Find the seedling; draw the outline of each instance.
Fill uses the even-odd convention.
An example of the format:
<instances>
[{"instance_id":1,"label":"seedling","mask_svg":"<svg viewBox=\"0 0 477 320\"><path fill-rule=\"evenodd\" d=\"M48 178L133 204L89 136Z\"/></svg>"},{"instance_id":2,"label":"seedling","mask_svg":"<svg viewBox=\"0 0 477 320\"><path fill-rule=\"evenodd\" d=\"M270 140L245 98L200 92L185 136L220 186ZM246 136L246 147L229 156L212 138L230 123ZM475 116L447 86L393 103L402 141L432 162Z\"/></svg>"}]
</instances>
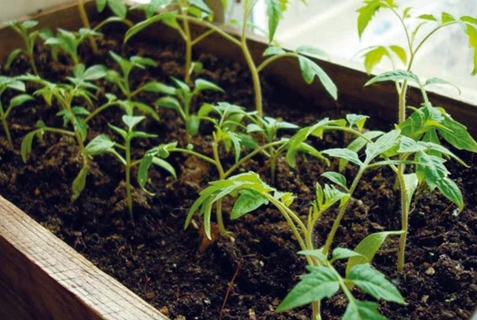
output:
<instances>
[{"instance_id":1,"label":"seedling","mask_svg":"<svg viewBox=\"0 0 477 320\"><path fill-rule=\"evenodd\" d=\"M50 37L46 39L45 44L50 45L56 48L60 48L68 54L72 60L72 61L75 66L81 63L80 58L78 52L78 47L86 38L96 36L101 36L102 34L90 29L85 28L81 28L78 32L72 32L62 29L58 29L56 37ZM46 33L43 35L47 35Z\"/></svg>"},{"instance_id":2,"label":"seedling","mask_svg":"<svg viewBox=\"0 0 477 320\"><path fill-rule=\"evenodd\" d=\"M142 159L132 160L131 149L131 141L136 138L141 138L145 139L150 138L157 137L157 135L139 131L134 131L134 127L144 120L145 116L132 116L126 115L121 118L127 129L127 130L109 124L109 127L119 135L124 140L123 144L115 143L108 135L99 135L86 146L84 154L87 156L93 156L108 153L112 154L123 164L125 173L126 196L127 204L131 220L134 221L133 210L133 206L131 178L131 167L139 166L137 177L138 182L143 190L148 179L148 168L152 163L164 169L176 177L175 169L167 162L157 156L159 149L155 148L146 152Z\"/></svg>"},{"instance_id":3,"label":"seedling","mask_svg":"<svg viewBox=\"0 0 477 320\"><path fill-rule=\"evenodd\" d=\"M8 143L13 146L11 135L7 119L10 113L14 108L22 105L26 102L34 99L31 95L27 94L21 94L14 96L16 97L11 98L7 108L5 110L1 98L6 89L11 89L22 92L25 92L25 84L21 81L14 78L4 76L0 76L0 118Z\"/></svg>"},{"instance_id":4,"label":"seedling","mask_svg":"<svg viewBox=\"0 0 477 320\"><path fill-rule=\"evenodd\" d=\"M75 98L82 98L86 104L93 105L92 100L96 97L89 91L92 89L98 89L98 87L90 82L104 77L106 73L106 68L101 65L95 65L86 69L84 65L79 64L74 67L74 77L67 78L70 83L52 83L38 76L30 75L19 77L23 80L30 81L38 84L43 87L34 92L34 96L42 96L46 103L51 106L55 101L60 110L57 115L63 118L63 127L72 126L72 131L47 126L41 121L37 123L38 128L25 136L22 142L21 151L23 161L26 162L31 151L33 140L35 136L41 137L46 132L56 133L75 137L78 147L78 154L82 159L83 166L78 175L73 182L72 187L72 200L76 200L84 188L89 167L89 162L88 158L84 153L85 148L84 142L87 137L88 126L83 118L90 113L85 107L72 105Z\"/></svg>"},{"instance_id":5,"label":"seedling","mask_svg":"<svg viewBox=\"0 0 477 320\"><path fill-rule=\"evenodd\" d=\"M122 0L95 0L96 6L98 12L102 12L107 7L112 11L115 16L108 18L97 25L93 30L98 30L107 23L115 21L120 21L132 26L132 23L126 19L127 11L127 7ZM87 29L91 29L91 25L85 9L85 0L78 0L78 8L83 25ZM95 54L98 54L98 50L96 42L93 36L89 34L88 38L89 38L92 49Z\"/></svg>"},{"instance_id":6,"label":"seedling","mask_svg":"<svg viewBox=\"0 0 477 320\"><path fill-rule=\"evenodd\" d=\"M266 143L270 144L278 139L277 135L279 130L295 130L299 128L297 125L284 121L280 121L274 118L270 117L253 117L251 121L255 121L247 126L247 133L256 133L260 135L265 139ZM271 181L273 185L275 181L276 162L279 156L286 150L287 144L283 144L282 146L276 147L271 146L268 150L268 155L269 160Z\"/></svg>"},{"instance_id":7,"label":"seedling","mask_svg":"<svg viewBox=\"0 0 477 320\"><path fill-rule=\"evenodd\" d=\"M191 2L192 6L185 1L179 0L179 13L175 12L163 12L148 18L144 21L136 25L126 33L125 40L126 41L143 29L152 24L158 22L163 22L167 25L177 30L183 38L186 44L186 57L185 78L187 83L189 83L187 74L190 69L190 58L192 46L213 33L217 33L241 49L251 74L255 96L255 108L259 116L263 115L261 83L260 85L259 73L267 66L281 57L289 57L298 58L302 75L304 79L308 84L312 83L315 77L319 79L329 94L336 100L337 98L337 89L335 85L322 68L312 60L302 54L316 54L316 50L305 47L300 48L297 52L285 52L284 50L271 47L263 55L268 56L258 67L252 57L247 41L247 25L256 1L252 0L244 0L244 13L241 33L239 39L229 34L206 18L210 18L210 10L201 0ZM275 1L267 1L268 8L267 13L269 16L269 41L271 44L282 13L286 7L283 2ZM189 27L189 22L192 22L209 30L192 40L191 39ZM181 27L177 20L183 21L183 27Z\"/></svg>"},{"instance_id":8,"label":"seedling","mask_svg":"<svg viewBox=\"0 0 477 320\"><path fill-rule=\"evenodd\" d=\"M146 5L138 5L134 8L142 8L146 13L146 20L135 25L126 34L125 41L148 26L157 22L161 22L178 31L179 35L184 42L185 46L184 80L187 85L192 85L191 72L193 68L192 55L192 47L209 34L202 35L194 39L191 33L188 16L192 16L199 20L205 20L212 21L213 17L213 13L204 1L200 0L189 1L185 0L167 0L163 2L153 1ZM158 13L158 9L174 5L178 11L163 11ZM179 19L182 23L177 22Z\"/></svg>"},{"instance_id":9,"label":"seedling","mask_svg":"<svg viewBox=\"0 0 477 320\"><path fill-rule=\"evenodd\" d=\"M370 268L368 264L382 245L387 236L401 233L399 232L382 232L369 235L359 243L354 252L344 249L334 249L331 261L327 258L329 253L325 249L315 250L313 235L317 222L323 213L337 203L340 209L347 207L351 197L349 193L341 191L333 186L316 184L316 198L305 222L301 220L299 215L290 208L295 198L290 192L280 192L263 182L258 175L252 172L232 176L225 180L211 182L209 187L203 190L190 209L185 224L185 228L189 225L193 215L197 210L203 216L206 235L210 238L209 234L212 206L227 196L237 197L231 213L231 219L237 219L248 213L255 211L259 207L270 203L278 209L285 219L301 249L305 251L307 261L309 265L308 270L313 273L294 288L280 305L276 311L283 311L301 305L311 303L313 310L313 319L321 319L319 301L325 296L330 297L338 290L336 282L341 282L340 286L350 300L349 311L353 316L358 308L348 286L355 284L361 287L362 283L372 280L371 273L374 277L379 274L374 285L379 286L395 294L393 301L402 303L403 299L395 288L387 282L379 272ZM338 259L349 259L345 280L338 276L331 263ZM331 287L326 290L321 286L320 279L324 280L323 275L332 273L333 277L329 279ZM319 286L303 292L302 288L312 282ZM370 274L362 278L363 282L354 281L358 279L356 272L362 276L361 272ZM384 295L377 298L387 299L388 295ZM373 311L377 313L376 309L373 303Z\"/></svg>"},{"instance_id":10,"label":"seedling","mask_svg":"<svg viewBox=\"0 0 477 320\"><path fill-rule=\"evenodd\" d=\"M404 299L396 287L380 272L368 263L358 264L354 266L343 278L333 265L334 261L364 256L354 251L343 248L336 248L332 253L331 261L321 250L313 250L301 251L300 253L318 261L319 266L311 265L307 266L308 273L301 276L300 280L296 285L289 293L276 309L277 312L282 312L300 306L318 302L325 298L329 298L335 294L340 290L345 294L348 304L342 319L346 320L359 319L386 319L378 312L378 303L370 301L363 301L356 299L348 286L357 286L363 291L376 299L380 299L401 304L405 304ZM319 314L312 319L322 319Z\"/></svg>"},{"instance_id":11,"label":"seedling","mask_svg":"<svg viewBox=\"0 0 477 320\"><path fill-rule=\"evenodd\" d=\"M224 92L220 87L209 81L202 79L196 79L194 83L194 89L190 88L187 84L175 78L172 78L176 86L177 87L163 86L157 87L158 91L168 95L160 98L156 101L156 106L173 109L177 111L184 122L185 122L188 141L198 133L200 125L201 116L193 114L191 114L191 106L194 99L197 95L206 90Z\"/></svg>"},{"instance_id":12,"label":"seedling","mask_svg":"<svg viewBox=\"0 0 477 320\"><path fill-rule=\"evenodd\" d=\"M403 28L407 43L405 48L397 45L372 47L365 54L365 66L368 73L385 57L391 59L394 69L399 59L405 66L405 70L395 70L384 73L370 80L366 85L386 81L394 81L399 98L398 107L398 122L403 134L412 139L413 142L429 142L439 145L441 137L457 149L477 152L477 143L468 133L465 127L451 118L443 109L433 107L427 96L425 87L436 83L449 84L445 80L434 78L429 79L424 83L411 71L417 54L423 46L437 31L452 25L458 25L469 38L469 44L474 50L474 69L471 74L477 74L477 19L467 16L456 18L445 12L438 16L427 14L421 15L415 18L419 22L415 28L411 29L406 26L406 22L412 19L410 12L412 8L405 8L401 13L393 0L372 0L365 2L364 6L359 9L358 24L358 31L360 38L375 14L380 9L390 10L397 17ZM442 152L434 150L416 153L414 160L420 162L420 166L416 166L416 173L404 173L405 167L403 163L392 169L396 172L401 194L401 221L403 233L400 240L398 256L397 269L402 271L405 261L405 249L410 209L413 196L418 185L426 181L431 190L437 188L462 211L463 205L462 196L456 184L447 177L448 172L443 165ZM423 98L423 107L414 112L410 117L406 116L406 99L409 82L416 84L421 91ZM431 30L420 37L423 26L434 25ZM430 172L431 168L440 170L438 174ZM408 158L409 154L402 154L401 159ZM415 121L423 126L417 126ZM432 180L429 175L435 175Z\"/></svg>"},{"instance_id":13,"label":"seedling","mask_svg":"<svg viewBox=\"0 0 477 320\"><path fill-rule=\"evenodd\" d=\"M20 54L24 54L28 59L31 67L34 74L38 75L38 71L36 65L34 57L34 52L35 42L39 34L39 31L29 31L38 25L38 21L31 20L27 20L20 23L13 21L10 22L10 25L13 29L16 32L23 38L24 44L24 48L19 48L12 51L8 57L4 67L9 68L13 62Z\"/></svg>"},{"instance_id":14,"label":"seedling","mask_svg":"<svg viewBox=\"0 0 477 320\"><path fill-rule=\"evenodd\" d=\"M110 50L111 57L118 63L121 72L112 69L108 70L105 79L110 82L116 85L124 96L124 99L118 99L115 95L107 94L108 102L97 108L87 117L86 121L88 121L96 115L108 108L112 106L118 105L125 110L128 115L134 115L134 109L138 109L145 114L152 116L154 119L159 120L159 116L155 110L149 106L141 102L134 98L139 94L143 92L159 93L164 91L167 86L159 82L153 81L148 82L140 86L133 91L130 86L130 73L135 68L144 69L148 66L156 67L157 63L153 60L145 57L133 56L128 60L123 58Z\"/></svg>"}]
</instances>

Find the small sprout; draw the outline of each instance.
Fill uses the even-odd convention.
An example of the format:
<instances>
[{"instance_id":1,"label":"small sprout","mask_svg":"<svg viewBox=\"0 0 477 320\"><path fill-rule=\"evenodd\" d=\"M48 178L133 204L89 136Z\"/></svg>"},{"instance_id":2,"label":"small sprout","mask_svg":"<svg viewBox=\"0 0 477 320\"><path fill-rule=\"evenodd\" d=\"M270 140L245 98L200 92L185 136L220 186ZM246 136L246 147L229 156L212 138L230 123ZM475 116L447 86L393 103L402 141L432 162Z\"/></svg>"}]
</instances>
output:
<instances>
[{"instance_id":1,"label":"small sprout","mask_svg":"<svg viewBox=\"0 0 477 320\"><path fill-rule=\"evenodd\" d=\"M108 136L103 134L98 136L89 142L84 151L86 156L94 156L109 153L113 154L123 165L125 169L126 199L131 220L134 221L131 176L131 168L137 166L137 181L142 190L149 194L153 194L144 189L148 179L148 171L151 163L167 171L175 177L176 177L175 169L167 162L158 156L161 148L157 147L145 152L144 156L140 159L132 160L131 145L132 140L138 138L144 139L157 137L157 135L135 130L134 128L146 118L143 116L137 116L123 115L122 120L127 128L126 130L109 124L109 127L119 135L124 141L123 145L115 142Z\"/></svg>"},{"instance_id":2,"label":"small sprout","mask_svg":"<svg viewBox=\"0 0 477 320\"><path fill-rule=\"evenodd\" d=\"M8 57L5 66L8 69L16 58L21 54L25 55L29 58L30 65L34 74L38 75L38 72L34 57L35 42L39 34L38 30L33 31L29 31L34 28L38 25L38 21L32 20L27 20L20 23L15 21L10 21L10 27L23 38L24 44L24 48L19 48L12 51Z\"/></svg>"}]
</instances>

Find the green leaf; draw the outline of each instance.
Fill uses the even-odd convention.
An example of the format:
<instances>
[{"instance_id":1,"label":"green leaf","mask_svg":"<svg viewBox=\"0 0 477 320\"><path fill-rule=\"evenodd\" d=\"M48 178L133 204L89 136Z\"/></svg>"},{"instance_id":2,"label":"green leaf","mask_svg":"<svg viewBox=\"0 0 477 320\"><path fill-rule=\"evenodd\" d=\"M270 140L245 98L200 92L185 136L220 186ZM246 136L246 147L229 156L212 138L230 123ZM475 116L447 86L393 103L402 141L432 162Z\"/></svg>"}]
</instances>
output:
<instances>
[{"instance_id":1,"label":"green leaf","mask_svg":"<svg viewBox=\"0 0 477 320\"><path fill-rule=\"evenodd\" d=\"M105 8L107 4L108 0L95 0L96 6L98 12L102 12Z\"/></svg>"},{"instance_id":2,"label":"green leaf","mask_svg":"<svg viewBox=\"0 0 477 320\"><path fill-rule=\"evenodd\" d=\"M346 190L348 190L347 185L346 177L339 173L330 171L329 171L322 173L322 177L329 179L329 180L345 189Z\"/></svg>"},{"instance_id":3,"label":"green leaf","mask_svg":"<svg viewBox=\"0 0 477 320\"><path fill-rule=\"evenodd\" d=\"M451 201L458 207L461 212L464 207L464 204L462 192L454 181L446 177L446 178L441 179L436 181L436 185L439 190L445 197Z\"/></svg>"},{"instance_id":4,"label":"green leaf","mask_svg":"<svg viewBox=\"0 0 477 320\"><path fill-rule=\"evenodd\" d=\"M176 98L168 96L166 96L158 99L155 103L157 106L162 107L173 109L180 111L182 108L179 102Z\"/></svg>"},{"instance_id":5,"label":"green leaf","mask_svg":"<svg viewBox=\"0 0 477 320\"><path fill-rule=\"evenodd\" d=\"M83 80L87 80L89 81L93 80L97 80L106 76L107 72L107 68L103 65L93 65L85 70L81 77Z\"/></svg>"},{"instance_id":6,"label":"green leaf","mask_svg":"<svg viewBox=\"0 0 477 320\"><path fill-rule=\"evenodd\" d=\"M449 130L438 129L441 136L449 143L454 147L460 150L466 150L472 152L477 152L477 143L468 132L466 127L460 123L454 120L448 115L444 114L444 119L441 123Z\"/></svg>"},{"instance_id":7,"label":"green leaf","mask_svg":"<svg viewBox=\"0 0 477 320\"><path fill-rule=\"evenodd\" d=\"M284 54L287 52L280 47L270 46L263 52L263 56L271 56L275 55Z\"/></svg>"},{"instance_id":8,"label":"green leaf","mask_svg":"<svg viewBox=\"0 0 477 320\"><path fill-rule=\"evenodd\" d=\"M9 54L9 55L5 63L5 68L8 69L9 69L14 60L23 52L23 50L19 48L14 50Z\"/></svg>"},{"instance_id":9,"label":"green leaf","mask_svg":"<svg viewBox=\"0 0 477 320\"><path fill-rule=\"evenodd\" d=\"M29 154L31 153L33 140L34 138L41 130L36 130L29 132L23 139L21 145L21 156L24 163L26 163L28 159Z\"/></svg>"},{"instance_id":10,"label":"green leaf","mask_svg":"<svg viewBox=\"0 0 477 320\"><path fill-rule=\"evenodd\" d=\"M365 85L366 86L380 82L393 81L403 81L405 80L418 84L420 83L419 78L413 73L409 71L401 70L397 70L393 71L385 72L379 75L374 77L368 81Z\"/></svg>"},{"instance_id":11,"label":"green leaf","mask_svg":"<svg viewBox=\"0 0 477 320\"><path fill-rule=\"evenodd\" d=\"M374 302L355 300L353 297L350 301L343 316L342 320L387 320L387 318L381 315L378 311L378 304Z\"/></svg>"},{"instance_id":12,"label":"green leaf","mask_svg":"<svg viewBox=\"0 0 477 320\"><path fill-rule=\"evenodd\" d=\"M445 160L441 158L436 156L430 155L424 152L417 152L415 159L417 162L416 171L419 181L425 180L432 191L437 185L438 181L446 177L450 173L447 169L444 164Z\"/></svg>"},{"instance_id":13,"label":"green leaf","mask_svg":"<svg viewBox=\"0 0 477 320\"><path fill-rule=\"evenodd\" d=\"M359 37L359 39L377 11L383 7L389 7L394 8L393 1L387 0L388 1L378 0L370 0L365 2L364 1L365 5L357 10L358 14L357 26Z\"/></svg>"},{"instance_id":14,"label":"green leaf","mask_svg":"<svg viewBox=\"0 0 477 320\"><path fill-rule=\"evenodd\" d=\"M154 157L154 153L152 152L146 152L146 153L141 161L140 160L139 166L137 172L137 179L139 187L145 192L149 194L149 195L153 195L153 193L149 192L145 187L146 184L148 179L148 174L150 166Z\"/></svg>"},{"instance_id":15,"label":"green leaf","mask_svg":"<svg viewBox=\"0 0 477 320\"><path fill-rule=\"evenodd\" d=\"M361 131L362 131L364 127L364 125L369 116L360 115L356 114L348 114L347 113L346 118L349 123L350 127L356 126L360 132Z\"/></svg>"},{"instance_id":16,"label":"green leaf","mask_svg":"<svg viewBox=\"0 0 477 320\"><path fill-rule=\"evenodd\" d=\"M74 120L74 125L75 131L77 131L80 135L83 141L86 139L87 135L88 126L84 121L84 120L77 117L75 117Z\"/></svg>"},{"instance_id":17,"label":"green leaf","mask_svg":"<svg viewBox=\"0 0 477 320\"><path fill-rule=\"evenodd\" d=\"M87 144L84 150L84 155L88 156L92 155L91 156L103 154L107 152L113 148L115 144L115 142L110 139L110 137L104 134L102 134L97 136Z\"/></svg>"},{"instance_id":18,"label":"green leaf","mask_svg":"<svg viewBox=\"0 0 477 320\"><path fill-rule=\"evenodd\" d=\"M381 299L402 304L404 303L404 299L395 286L389 281L385 277L382 273L375 269L369 264L358 264L351 269L346 279L353 282L357 286L365 292L377 299Z\"/></svg>"},{"instance_id":19,"label":"green leaf","mask_svg":"<svg viewBox=\"0 0 477 320\"><path fill-rule=\"evenodd\" d=\"M151 17L143 21L136 24L127 31L124 38L124 42L126 42L132 37L147 27L157 22L163 22L177 30L178 26L176 19L176 14L169 12L164 12L157 15Z\"/></svg>"},{"instance_id":20,"label":"green leaf","mask_svg":"<svg viewBox=\"0 0 477 320\"><path fill-rule=\"evenodd\" d=\"M407 211L408 213L411 205L412 198L419 184L418 176L414 173L409 173L403 175L404 184L406 188L406 195L405 195L407 199Z\"/></svg>"},{"instance_id":21,"label":"green leaf","mask_svg":"<svg viewBox=\"0 0 477 320\"><path fill-rule=\"evenodd\" d=\"M300 46L294 51L299 54L304 54L316 56L326 57L328 56L326 52L316 47L304 45L305 46Z\"/></svg>"},{"instance_id":22,"label":"green leaf","mask_svg":"<svg viewBox=\"0 0 477 320\"><path fill-rule=\"evenodd\" d=\"M5 117L7 116L10 110L27 102L35 100L31 95L27 94L21 94L12 98L10 101L9 107L7 109L7 113L6 111Z\"/></svg>"},{"instance_id":23,"label":"green leaf","mask_svg":"<svg viewBox=\"0 0 477 320\"><path fill-rule=\"evenodd\" d=\"M324 254L322 249L316 249L314 250L303 250L298 252L298 254L303 255L314 257L318 259L323 265L327 263L328 260L327 255Z\"/></svg>"},{"instance_id":24,"label":"green leaf","mask_svg":"<svg viewBox=\"0 0 477 320\"><path fill-rule=\"evenodd\" d=\"M123 2L123 0L107 0L108 4L108 6L111 10L116 16L122 18L120 19L125 19L127 14L127 7Z\"/></svg>"},{"instance_id":25,"label":"green leaf","mask_svg":"<svg viewBox=\"0 0 477 320\"><path fill-rule=\"evenodd\" d=\"M209 7L204 1L200 0L189 0L188 2L192 5L196 7L202 11L208 14L213 14L212 10Z\"/></svg>"},{"instance_id":26,"label":"green leaf","mask_svg":"<svg viewBox=\"0 0 477 320\"><path fill-rule=\"evenodd\" d=\"M210 90L223 92L223 89L211 82L203 79L196 79L194 85L195 83L195 92L199 92L205 90Z\"/></svg>"},{"instance_id":27,"label":"green leaf","mask_svg":"<svg viewBox=\"0 0 477 320\"><path fill-rule=\"evenodd\" d=\"M332 157L341 158L356 164L359 166L363 165L362 161L360 160L357 153L351 150L344 148L334 148L330 149L327 149L322 152Z\"/></svg>"},{"instance_id":28,"label":"green leaf","mask_svg":"<svg viewBox=\"0 0 477 320\"><path fill-rule=\"evenodd\" d=\"M71 201L75 201L80 195L81 193L84 189L86 185L86 178L89 171L89 166L86 164L84 164L80 171L74 180L72 184L72 192Z\"/></svg>"},{"instance_id":29,"label":"green leaf","mask_svg":"<svg viewBox=\"0 0 477 320\"><path fill-rule=\"evenodd\" d=\"M351 150L355 152L359 152L368 142L367 138L368 139L371 140L376 138L380 136L385 133L379 131L368 131L363 133L363 137L359 136L348 145L347 149ZM348 161L344 159L340 159L339 164L339 171L342 172L345 168L348 163Z\"/></svg>"},{"instance_id":30,"label":"green leaf","mask_svg":"<svg viewBox=\"0 0 477 320\"><path fill-rule=\"evenodd\" d=\"M268 23L268 37L269 43L272 43L274 38L275 33L279 23L282 17L282 13L281 9L282 7L281 3L277 0L266 0Z\"/></svg>"},{"instance_id":31,"label":"green leaf","mask_svg":"<svg viewBox=\"0 0 477 320\"><path fill-rule=\"evenodd\" d=\"M231 215L231 219L237 219L246 214L255 210L261 206L265 204L265 205L269 203L266 197L254 190L242 190L240 194L233 207Z\"/></svg>"},{"instance_id":32,"label":"green leaf","mask_svg":"<svg viewBox=\"0 0 477 320\"><path fill-rule=\"evenodd\" d=\"M375 142L371 142L366 145L365 154L366 152L366 160L368 163L372 160L381 155L387 151L395 147L399 143L400 131L401 130L395 129L391 131L380 136Z\"/></svg>"},{"instance_id":33,"label":"green leaf","mask_svg":"<svg viewBox=\"0 0 477 320\"><path fill-rule=\"evenodd\" d=\"M431 85L434 84L443 84L452 86L457 89L458 93L461 94L461 90L457 86L446 80L434 77L432 78L427 79L424 85L425 86Z\"/></svg>"},{"instance_id":34,"label":"green leaf","mask_svg":"<svg viewBox=\"0 0 477 320\"><path fill-rule=\"evenodd\" d=\"M145 119L145 117L143 116L131 116L123 115L122 117L122 121L126 124L129 129L131 130L139 123Z\"/></svg>"},{"instance_id":35,"label":"green leaf","mask_svg":"<svg viewBox=\"0 0 477 320\"><path fill-rule=\"evenodd\" d=\"M365 59L364 62L365 69L368 75L371 74L373 68L378 65L381 61L383 57L387 57L392 61L394 61L394 55L398 57L405 65L407 61L406 51L400 46L393 45L391 46L377 46L369 48L365 53L364 56Z\"/></svg>"},{"instance_id":36,"label":"green leaf","mask_svg":"<svg viewBox=\"0 0 477 320\"><path fill-rule=\"evenodd\" d=\"M311 84L316 76L319 80L325 89L331 96L336 101L338 97L337 87L331 79L321 67L312 60L306 57L299 55L298 57L300 69L302 74L303 78L307 84Z\"/></svg>"},{"instance_id":37,"label":"green leaf","mask_svg":"<svg viewBox=\"0 0 477 320\"><path fill-rule=\"evenodd\" d=\"M197 135L199 131L200 123L200 119L199 117L195 115L191 115L190 117L186 119L186 129L189 134L193 137Z\"/></svg>"},{"instance_id":38,"label":"green leaf","mask_svg":"<svg viewBox=\"0 0 477 320\"><path fill-rule=\"evenodd\" d=\"M310 273L302 276L300 281L288 294L276 309L277 312L281 312L300 306L308 304L314 301L318 301L324 298L328 298L334 295L339 290L339 278L331 268L326 266L312 267L311 266L306 268L310 271Z\"/></svg>"},{"instance_id":39,"label":"green leaf","mask_svg":"<svg viewBox=\"0 0 477 320\"><path fill-rule=\"evenodd\" d=\"M151 82L146 83L142 88L143 91L155 93L164 93L162 94L172 95L176 94L176 88L164 84L160 82L155 81L151 81Z\"/></svg>"},{"instance_id":40,"label":"green leaf","mask_svg":"<svg viewBox=\"0 0 477 320\"><path fill-rule=\"evenodd\" d=\"M332 259L330 262L332 263L337 260L346 259L356 257L363 257L361 254L355 251L345 248L337 248L333 250L332 255Z\"/></svg>"},{"instance_id":41,"label":"green leaf","mask_svg":"<svg viewBox=\"0 0 477 320\"><path fill-rule=\"evenodd\" d=\"M348 260L346 270L346 276L351 272L352 268L359 264L370 263L373 259L375 255L389 235L398 235L402 233L402 231L386 231L384 232L379 232L371 234L366 237L355 247L354 252L359 253L361 256L352 257Z\"/></svg>"},{"instance_id":42,"label":"green leaf","mask_svg":"<svg viewBox=\"0 0 477 320\"><path fill-rule=\"evenodd\" d=\"M170 173L173 177L177 179L177 175L175 170L173 166L168 162L162 159L157 157L153 157L152 162L154 165L159 167L165 170Z\"/></svg>"}]
</instances>

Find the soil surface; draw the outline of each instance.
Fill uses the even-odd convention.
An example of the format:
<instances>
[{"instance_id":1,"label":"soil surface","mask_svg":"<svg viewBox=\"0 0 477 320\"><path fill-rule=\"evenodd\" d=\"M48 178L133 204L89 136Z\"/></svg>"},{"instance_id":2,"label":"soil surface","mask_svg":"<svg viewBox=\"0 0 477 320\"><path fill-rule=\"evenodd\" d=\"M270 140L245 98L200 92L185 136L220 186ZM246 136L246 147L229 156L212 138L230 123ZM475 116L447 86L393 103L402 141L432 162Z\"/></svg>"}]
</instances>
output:
<instances>
[{"instance_id":1,"label":"soil surface","mask_svg":"<svg viewBox=\"0 0 477 320\"><path fill-rule=\"evenodd\" d=\"M264 206L240 219L225 222L234 239L223 237L206 247L202 243L201 220L196 216L193 226L183 231L185 216L200 191L217 177L213 169L201 160L175 153L168 159L178 171L178 179L174 179L164 171L152 168L148 188L156 194L152 197L134 188L134 225L129 217L125 200L124 169L114 157L109 155L95 157L93 167L88 176L86 188L77 201L70 203L70 184L81 167L74 139L46 133L42 141L35 141L32 153L25 165L19 152L22 139L40 118L50 126L62 127L62 119L56 116L58 106L48 106L39 98L35 101L14 109L10 117L14 146L10 148L0 128L0 194L15 204L106 272L116 278L171 319L310 319L310 309L305 307L277 315L274 310L304 272L305 259L297 254L299 250L285 221L277 210L270 206ZM411 213L405 271L395 272L397 239L389 239L376 256L372 264L397 286L406 300L406 305L380 303L380 311L390 319L469 319L477 302L477 169L449 163L453 178L464 191L466 207L461 213L438 193L424 193ZM335 246L352 248L369 233L385 230L398 230L400 226L399 203L396 191L392 189L393 175L390 170L381 169L368 172L360 184L354 200L344 219L334 242ZM126 57L136 54L152 58L158 62L158 66L132 72L132 88L151 79L171 84L170 76L182 78L183 48L158 47L136 40L137 47L121 46L113 39L100 42L101 55L92 56L87 46L82 47L83 61L88 65L101 62L112 68L118 67L106 52L112 50ZM226 101L249 108L253 107L253 95L248 71L238 64L195 52L194 59L202 62L205 70L198 76L213 81L228 93L205 93L194 100L194 110L204 102ZM273 83L273 79L262 78L266 114L305 126L312 124L325 116L336 118L344 116L344 111L325 110ZM292 208L305 219L314 197L314 184L322 181L320 174L327 169L323 163L310 157L304 157L293 170L280 158L275 187L298 195ZM149 119L138 126L141 130L156 134L158 138L137 140L134 144L136 158L149 148L158 144L175 141L185 146L184 124L172 110L159 109L160 121ZM37 55L41 75L52 81L64 81L71 70L67 56L53 63L46 48L41 48ZM88 141L101 132L113 136L106 123L121 126L122 109L111 108L98 116L90 125ZM342 294L323 301L323 319L339 319L346 307L346 300ZM332 210L319 221L315 234L316 248L323 244L336 212ZM192 141L194 148L210 154L211 137L210 127L203 126L201 134ZM270 177L265 158L255 157L240 171L255 170L268 182ZM311 141L318 147L343 146L341 135L326 135L324 141ZM9 71L2 70L2 74L18 75L30 71L25 59L15 63ZM99 103L104 101L103 92L121 93L104 81L100 81ZM160 96L153 94L142 94L140 98L151 104ZM222 151L227 166L233 163L233 156ZM350 166L345 173L351 178L356 171ZM12 93L8 91L2 97L4 104ZM36 87L29 85L29 93ZM355 113L359 106L351 106Z\"/></svg>"}]
</instances>

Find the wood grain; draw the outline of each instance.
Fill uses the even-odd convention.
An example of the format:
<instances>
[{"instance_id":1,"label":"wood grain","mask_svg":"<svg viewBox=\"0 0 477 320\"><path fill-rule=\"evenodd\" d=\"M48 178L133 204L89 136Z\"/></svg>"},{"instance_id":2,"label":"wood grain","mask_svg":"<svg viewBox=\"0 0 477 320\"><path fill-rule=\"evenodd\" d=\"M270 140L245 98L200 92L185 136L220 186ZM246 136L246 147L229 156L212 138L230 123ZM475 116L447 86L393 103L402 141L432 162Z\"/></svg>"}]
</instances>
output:
<instances>
[{"instance_id":1,"label":"wood grain","mask_svg":"<svg viewBox=\"0 0 477 320\"><path fill-rule=\"evenodd\" d=\"M51 319L66 320L88 319L143 320L151 319L163 320L168 319L117 281L103 272L12 204L0 196L0 319L24 320L33 319Z\"/></svg>"}]
</instances>

